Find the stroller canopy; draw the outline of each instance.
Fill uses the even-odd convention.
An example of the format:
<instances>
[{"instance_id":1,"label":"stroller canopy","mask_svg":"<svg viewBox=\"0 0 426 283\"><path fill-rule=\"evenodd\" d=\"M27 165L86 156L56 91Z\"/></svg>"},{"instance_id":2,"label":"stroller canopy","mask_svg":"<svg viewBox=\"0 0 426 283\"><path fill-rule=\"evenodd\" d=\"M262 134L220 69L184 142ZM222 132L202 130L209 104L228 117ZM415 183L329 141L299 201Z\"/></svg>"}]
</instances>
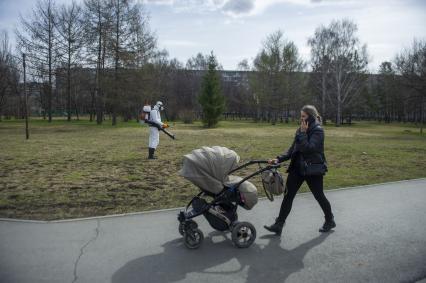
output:
<instances>
[{"instance_id":1,"label":"stroller canopy","mask_svg":"<svg viewBox=\"0 0 426 283\"><path fill-rule=\"evenodd\" d=\"M224 184L228 182L228 173L235 168L236 168L240 158L236 153L236 152L225 147L215 146L213 147L203 147L199 149L195 149L191 153L184 156L183 166L179 173L180 175L189 180L203 190L215 194L220 193L223 189Z\"/></svg>"}]
</instances>

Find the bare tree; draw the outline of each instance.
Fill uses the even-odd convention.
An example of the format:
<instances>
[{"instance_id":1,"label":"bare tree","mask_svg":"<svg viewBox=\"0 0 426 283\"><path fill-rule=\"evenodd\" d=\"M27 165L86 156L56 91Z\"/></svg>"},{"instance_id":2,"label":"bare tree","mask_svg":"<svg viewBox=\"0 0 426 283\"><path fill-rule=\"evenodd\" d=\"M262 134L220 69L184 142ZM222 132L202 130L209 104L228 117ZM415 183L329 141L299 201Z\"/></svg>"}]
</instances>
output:
<instances>
[{"instance_id":1,"label":"bare tree","mask_svg":"<svg viewBox=\"0 0 426 283\"><path fill-rule=\"evenodd\" d=\"M300 73L306 68L306 63L302 59L300 55L297 46L291 41L284 45L283 51L283 64L282 69L284 80L284 94L288 97L283 99L282 109L286 109L286 122L288 122L288 118L290 115L290 109L294 109L302 107L301 105L295 106L300 103L301 98L302 97L298 97L298 93L301 96L302 92L305 87L305 77Z\"/></svg>"},{"instance_id":2,"label":"bare tree","mask_svg":"<svg viewBox=\"0 0 426 283\"><path fill-rule=\"evenodd\" d=\"M57 32L55 28L56 14L54 3L52 0L38 0L35 7L32 12L31 16L27 18L20 15L20 29L16 30L17 41L18 47L22 52L27 54L29 64L28 68L33 70L40 70L48 79L48 94L47 103L48 119L50 123L52 119L52 86L55 67L57 56L57 50L58 46L57 39Z\"/></svg>"},{"instance_id":3,"label":"bare tree","mask_svg":"<svg viewBox=\"0 0 426 283\"><path fill-rule=\"evenodd\" d=\"M380 119L383 117L386 123L390 123L394 119L395 105L395 96L401 93L397 93L398 89L395 83L395 72L393 69L392 63L386 61L381 63L379 67L379 72L377 76L377 81L376 94L379 106L378 108Z\"/></svg>"},{"instance_id":4,"label":"bare tree","mask_svg":"<svg viewBox=\"0 0 426 283\"><path fill-rule=\"evenodd\" d=\"M248 59L244 59L240 61L237 65L237 70L242 71L249 71L250 69L250 65L248 61Z\"/></svg>"},{"instance_id":5,"label":"bare tree","mask_svg":"<svg viewBox=\"0 0 426 283\"><path fill-rule=\"evenodd\" d=\"M150 19L149 15L141 4L137 2L131 9L131 17L129 17L130 23L132 29L129 40L133 42L131 45L127 46L128 50L127 52L133 56L129 56L132 60L126 62L129 67L134 67L141 68L158 54L157 43L157 38L155 33L151 32L149 25L149 21Z\"/></svg>"},{"instance_id":6,"label":"bare tree","mask_svg":"<svg viewBox=\"0 0 426 283\"><path fill-rule=\"evenodd\" d=\"M201 86L202 78L204 74L208 69L208 61L209 55L205 55L200 52L194 56L188 59L185 65L185 71L183 75L184 76L183 80L187 83L188 93L185 97L186 102L183 106L181 110L181 116L184 116L184 120L188 121L192 121L194 117L193 112L201 113L201 108L197 100L200 92ZM223 67L218 63L217 69L223 69Z\"/></svg>"},{"instance_id":7,"label":"bare tree","mask_svg":"<svg viewBox=\"0 0 426 283\"><path fill-rule=\"evenodd\" d=\"M124 90L120 87L123 86L119 81L124 79L119 77L119 69L128 66L134 66L138 64L137 62L144 58L148 52L146 43L153 38L146 31L146 21L142 20L141 7L140 5L128 0L110 0L109 6L111 7L112 19L113 23L112 30L112 37L110 37L110 43L112 54L114 70L114 89L111 93L110 101L112 113L112 124L116 125L117 110L119 110L121 98L118 92ZM146 36L150 39L145 40L145 46L140 46L144 42L142 36ZM145 54L139 54L135 51L141 50L142 47ZM144 34L140 33L145 30Z\"/></svg>"},{"instance_id":8,"label":"bare tree","mask_svg":"<svg viewBox=\"0 0 426 283\"><path fill-rule=\"evenodd\" d=\"M312 72L311 77L313 81L314 87L320 91L321 109L321 113L323 116L324 123L326 123L326 103L328 88L328 82L330 75L331 44L331 34L329 29L321 25L316 29L313 37L309 38L308 43L311 48L311 64Z\"/></svg>"},{"instance_id":9,"label":"bare tree","mask_svg":"<svg viewBox=\"0 0 426 283\"><path fill-rule=\"evenodd\" d=\"M331 37L330 54L330 65L331 85L334 91L329 93L329 97L332 104L336 110L336 127L342 123L342 110L345 106L349 106L351 103L361 91L366 76L364 75L367 71L368 58L366 45L361 45L357 36L356 37L357 28L356 24L348 20L343 20L339 21L332 21L328 28Z\"/></svg>"},{"instance_id":10,"label":"bare tree","mask_svg":"<svg viewBox=\"0 0 426 283\"><path fill-rule=\"evenodd\" d=\"M129 78L133 76L131 69L141 68L157 55L156 42L155 34L151 33L149 29L149 17L144 11L143 6L136 1L122 0L85 0L85 15L84 19L86 27L86 40L88 59L88 64L96 64L96 94L97 122L102 123L104 111L111 113L112 121L112 125L116 125L118 113L127 112L128 104L125 100L133 92L129 87Z\"/></svg>"},{"instance_id":11,"label":"bare tree","mask_svg":"<svg viewBox=\"0 0 426 283\"><path fill-rule=\"evenodd\" d=\"M0 122L2 118L2 111L5 105L6 101L6 96L9 86L9 72L10 50L10 46L7 32L2 31L0 39Z\"/></svg>"},{"instance_id":12,"label":"bare tree","mask_svg":"<svg viewBox=\"0 0 426 283\"><path fill-rule=\"evenodd\" d=\"M66 69L66 78L67 82L66 86L67 98L67 120L71 122L71 93L72 73L71 75L72 68L77 66L81 61L81 55L83 43L84 28L82 20L82 9L74 0L68 6L63 4L60 8L56 24L58 32L60 36L60 46L59 51L61 56L61 60Z\"/></svg>"},{"instance_id":13,"label":"bare tree","mask_svg":"<svg viewBox=\"0 0 426 283\"><path fill-rule=\"evenodd\" d=\"M16 61L13 57L9 40L8 34L5 30L0 33L0 121L1 121L4 109L8 102L8 98L11 98L14 94L18 96L18 90L17 86L19 82L19 70Z\"/></svg>"},{"instance_id":14,"label":"bare tree","mask_svg":"<svg viewBox=\"0 0 426 283\"><path fill-rule=\"evenodd\" d=\"M400 54L396 56L395 61L398 72L402 77L404 84L410 88L415 91L416 95L414 97L418 102L418 106L420 113L420 133L423 133L424 117L426 98L426 40L419 40L415 39L412 44L412 46L408 49L403 50Z\"/></svg>"},{"instance_id":15,"label":"bare tree","mask_svg":"<svg viewBox=\"0 0 426 283\"><path fill-rule=\"evenodd\" d=\"M104 118L105 102L104 91L102 87L102 79L104 74L106 57L106 52L108 41L108 37L112 27L112 21L109 13L109 9L104 0L85 0L84 5L85 40L86 53L88 64L96 66L95 73L96 80L95 78L96 85L94 93L96 113L96 118L97 124L102 124Z\"/></svg>"},{"instance_id":16,"label":"bare tree","mask_svg":"<svg viewBox=\"0 0 426 283\"><path fill-rule=\"evenodd\" d=\"M204 71L208 69L208 65L207 60L208 62L208 57L203 55L202 53L198 53L197 55L192 57L193 58L189 58L186 64L186 68L190 70L204 70Z\"/></svg>"},{"instance_id":17,"label":"bare tree","mask_svg":"<svg viewBox=\"0 0 426 283\"><path fill-rule=\"evenodd\" d=\"M266 109L267 115L267 120L273 123L277 122L277 117L279 110L282 117L282 110L287 109L288 116L290 106L294 100L292 97L292 86L291 77L295 72L299 72L303 70L305 65L298 52L297 46L292 42L284 38L282 31L278 30L268 36L264 42L261 50L256 57L253 63L253 68L254 74L251 78L251 85L256 96L256 100L258 104L258 111L264 112Z\"/></svg>"}]
</instances>

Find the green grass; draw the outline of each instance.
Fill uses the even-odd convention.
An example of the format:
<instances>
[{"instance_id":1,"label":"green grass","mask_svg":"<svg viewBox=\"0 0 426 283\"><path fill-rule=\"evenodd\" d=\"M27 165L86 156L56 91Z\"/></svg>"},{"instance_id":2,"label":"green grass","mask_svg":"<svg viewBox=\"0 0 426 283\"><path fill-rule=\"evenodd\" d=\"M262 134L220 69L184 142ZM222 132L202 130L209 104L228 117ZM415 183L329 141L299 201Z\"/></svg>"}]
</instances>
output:
<instances>
[{"instance_id":1,"label":"green grass","mask_svg":"<svg viewBox=\"0 0 426 283\"><path fill-rule=\"evenodd\" d=\"M148 128L134 122L120 123L114 128L108 120L102 127L85 120L68 122L55 120L51 124L38 119L30 121L30 140L25 141L23 121L0 121L0 217L7 217L31 219L57 219L121 213L183 206L198 189L189 182L178 175L183 155L200 146L222 145L233 149L241 156L242 162L252 159L263 159L273 157L287 149L293 138L297 124L279 124L275 126L263 123L222 121L216 129L204 129L200 123L191 124L173 123L170 130L176 134L177 140L173 141L163 134L157 152L160 159L153 161L147 161ZM326 189L415 178L426 177L426 135L421 136L413 125L395 124L390 125L367 123L358 123L351 126L340 127L326 126L326 154L329 165L329 171L325 178ZM256 170L255 166L243 171L240 176ZM261 191L259 177L252 180ZM308 190L305 184L300 191Z\"/></svg>"}]
</instances>

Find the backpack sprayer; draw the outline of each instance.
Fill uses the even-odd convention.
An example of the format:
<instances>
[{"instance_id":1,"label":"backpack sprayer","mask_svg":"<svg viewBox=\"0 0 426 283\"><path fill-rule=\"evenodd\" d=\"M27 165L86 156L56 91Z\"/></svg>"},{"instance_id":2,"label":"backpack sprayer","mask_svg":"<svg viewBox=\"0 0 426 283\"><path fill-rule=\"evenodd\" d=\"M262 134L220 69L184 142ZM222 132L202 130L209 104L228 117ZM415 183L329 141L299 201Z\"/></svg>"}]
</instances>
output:
<instances>
[{"instance_id":1,"label":"backpack sprayer","mask_svg":"<svg viewBox=\"0 0 426 283\"><path fill-rule=\"evenodd\" d=\"M152 110L150 105L144 105L140 119L141 124L148 124L149 126L156 127L158 130L163 132L168 136L173 139L176 139L174 134L171 133L156 123L150 120L150 114L151 110Z\"/></svg>"}]
</instances>

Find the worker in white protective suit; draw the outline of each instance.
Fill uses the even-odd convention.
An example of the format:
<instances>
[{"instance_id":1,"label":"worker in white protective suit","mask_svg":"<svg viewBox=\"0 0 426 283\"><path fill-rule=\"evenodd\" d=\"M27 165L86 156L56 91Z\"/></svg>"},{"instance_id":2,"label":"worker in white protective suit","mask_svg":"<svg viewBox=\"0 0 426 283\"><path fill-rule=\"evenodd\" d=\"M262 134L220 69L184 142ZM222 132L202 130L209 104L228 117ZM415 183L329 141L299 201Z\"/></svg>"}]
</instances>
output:
<instances>
[{"instance_id":1,"label":"worker in white protective suit","mask_svg":"<svg viewBox=\"0 0 426 283\"><path fill-rule=\"evenodd\" d=\"M160 111L164 110L163 102L159 101L158 101L151 111L150 114L149 121L155 125L150 125L149 146L149 154L148 159L157 159L154 155L156 149L159 143L159 131L158 127L164 128L168 128L169 127L167 123L162 123L160 113Z\"/></svg>"}]
</instances>

